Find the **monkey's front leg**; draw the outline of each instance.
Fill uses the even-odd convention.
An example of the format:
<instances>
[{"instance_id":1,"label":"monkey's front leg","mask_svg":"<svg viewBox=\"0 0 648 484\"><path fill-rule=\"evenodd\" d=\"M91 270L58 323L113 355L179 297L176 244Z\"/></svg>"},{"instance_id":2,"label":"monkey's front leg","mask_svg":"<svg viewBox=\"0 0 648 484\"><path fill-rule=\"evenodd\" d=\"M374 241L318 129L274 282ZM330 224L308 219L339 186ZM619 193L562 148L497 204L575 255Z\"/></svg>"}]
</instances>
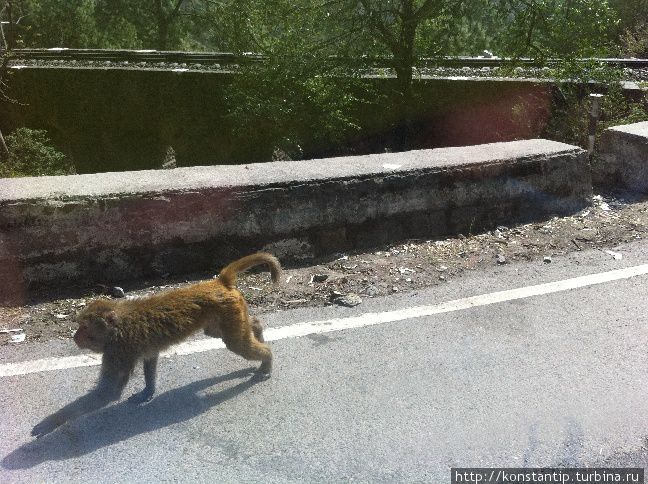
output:
<instances>
[{"instance_id":1,"label":"monkey's front leg","mask_svg":"<svg viewBox=\"0 0 648 484\"><path fill-rule=\"evenodd\" d=\"M139 404L145 403L151 401L154 395L156 387L156 379L158 355L152 357L143 361L145 383L145 387L142 391L131 396L128 400L130 403Z\"/></svg>"},{"instance_id":2,"label":"monkey's front leg","mask_svg":"<svg viewBox=\"0 0 648 484\"><path fill-rule=\"evenodd\" d=\"M79 398L43 420L32 429L31 435L39 438L51 432L68 421L88 413L101 409L110 403L119 399L132 371L132 362L120 360L118 364L114 357L104 354L100 378L96 387L87 394Z\"/></svg>"}]
</instances>

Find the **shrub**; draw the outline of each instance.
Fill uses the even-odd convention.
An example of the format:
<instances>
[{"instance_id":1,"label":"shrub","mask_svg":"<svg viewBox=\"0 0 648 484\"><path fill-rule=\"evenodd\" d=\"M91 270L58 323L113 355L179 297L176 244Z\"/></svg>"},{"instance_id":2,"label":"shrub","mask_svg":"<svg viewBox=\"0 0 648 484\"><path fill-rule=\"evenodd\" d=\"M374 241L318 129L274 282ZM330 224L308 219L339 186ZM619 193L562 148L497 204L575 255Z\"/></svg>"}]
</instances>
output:
<instances>
[{"instance_id":1,"label":"shrub","mask_svg":"<svg viewBox=\"0 0 648 484\"><path fill-rule=\"evenodd\" d=\"M75 173L74 166L65 155L54 148L45 130L37 130L26 128L19 128L6 137L6 141L9 152L8 158L0 163L0 177L18 177L52 175L65 175Z\"/></svg>"}]
</instances>

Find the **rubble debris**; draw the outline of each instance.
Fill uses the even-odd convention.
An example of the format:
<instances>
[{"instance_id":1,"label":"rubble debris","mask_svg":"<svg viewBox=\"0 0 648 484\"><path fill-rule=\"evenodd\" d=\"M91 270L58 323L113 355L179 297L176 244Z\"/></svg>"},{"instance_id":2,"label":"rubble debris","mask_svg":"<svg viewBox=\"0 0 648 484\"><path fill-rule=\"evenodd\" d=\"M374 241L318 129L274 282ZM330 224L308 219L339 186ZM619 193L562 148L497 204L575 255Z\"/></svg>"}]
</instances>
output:
<instances>
[{"instance_id":1,"label":"rubble debris","mask_svg":"<svg viewBox=\"0 0 648 484\"><path fill-rule=\"evenodd\" d=\"M354 293L345 293L335 290L330 292L329 296L329 300L334 303L342 306L351 307L355 306L362 303L362 299L358 295Z\"/></svg>"},{"instance_id":2,"label":"rubble debris","mask_svg":"<svg viewBox=\"0 0 648 484\"><path fill-rule=\"evenodd\" d=\"M368 296L371 297L373 297L379 294L379 290L378 289L375 285L371 285L366 288L365 288L363 292Z\"/></svg>"},{"instance_id":3,"label":"rubble debris","mask_svg":"<svg viewBox=\"0 0 648 484\"><path fill-rule=\"evenodd\" d=\"M623 259L623 255L620 253L609 250L604 250L605 253L613 257L614 260L621 260Z\"/></svg>"},{"instance_id":4,"label":"rubble debris","mask_svg":"<svg viewBox=\"0 0 648 484\"><path fill-rule=\"evenodd\" d=\"M0 330L0 334L6 334L9 336L8 343L19 343L24 342L26 338L26 334L23 328L16 328L14 329L6 329Z\"/></svg>"},{"instance_id":5,"label":"rubble debris","mask_svg":"<svg viewBox=\"0 0 648 484\"><path fill-rule=\"evenodd\" d=\"M20 333L15 333L10 335L10 339L9 342L12 343L21 343L25 341L26 337L26 333L22 332Z\"/></svg>"},{"instance_id":6,"label":"rubble debris","mask_svg":"<svg viewBox=\"0 0 648 484\"><path fill-rule=\"evenodd\" d=\"M357 294L353 293L350 293L331 300L336 304L347 307L353 307L358 305L362 303L362 299Z\"/></svg>"},{"instance_id":7,"label":"rubble debris","mask_svg":"<svg viewBox=\"0 0 648 484\"><path fill-rule=\"evenodd\" d=\"M313 283L313 282L317 283L321 283L325 281L329 278L328 274L313 274L311 277L310 282Z\"/></svg>"}]
</instances>

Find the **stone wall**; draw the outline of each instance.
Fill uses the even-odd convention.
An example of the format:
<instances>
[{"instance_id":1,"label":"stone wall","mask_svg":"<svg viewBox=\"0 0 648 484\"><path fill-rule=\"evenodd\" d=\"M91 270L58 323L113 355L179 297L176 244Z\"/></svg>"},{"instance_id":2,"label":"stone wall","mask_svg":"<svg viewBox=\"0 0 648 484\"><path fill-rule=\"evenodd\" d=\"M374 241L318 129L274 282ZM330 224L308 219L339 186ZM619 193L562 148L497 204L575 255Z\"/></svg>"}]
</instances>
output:
<instances>
[{"instance_id":1,"label":"stone wall","mask_svg":"<svg viewBox=\"0 0 648 484\"><path fill-rule=\"evenodd\" d=\"M0 179L0 300L21 302L39 285L106 283L154 274L179 273L218 268L230 260L257 250L270 250L284 261L332 254L344 250L367 247L409 237L432 237L460 233L473 233L485 228L573 212L591 203L591 176L587 153L576 147L542 139L464 147L293 162L182 168L170 170L122 172L58 177Z\"/></svg>"},{"instance_id":2,"label":"stone wall","mask_svg":"<svg viewBox=\"0 0 648 484\"><path fill-rule=\"evenodd\" d=\"M263 129L253 130L245 140L236 142L227 93L236 75L225 72L184 72L104 68L26 68L10 69L7 94L19 103L0 102L0 129L5 135L18 126L47 129L58 148L71 157L79 173L152 169L160 167L168 146L174 148L178 166L209 165L267 161L274 150L263 138ZM413 87L418 97L416 111L410 114L413 145L424 148L466 145L538 137L551 114L552 84L521 80L416 78ZM339 153L360 153L381 152L392 144L399 122L392 98L393 78L364 79L374 96L359 105L356 115L361 130L346 139L324 140L317 138L314 126L312 140L305 139L302 147L307 158L326 157Z\"/></svg>"},{"instance_id":3,"label":"stone wall","mask_svg":"<svg viewBox=\"0 0 648 484\"><path fill-rule=\"evenodd\" d=\"M597 146L597 153L593 165L593 176L595 185L605 188L621 189L640 194L648 194L648 122L642 122L628 125L611 127L603 132Z\"/></svg>"}]
</instances>

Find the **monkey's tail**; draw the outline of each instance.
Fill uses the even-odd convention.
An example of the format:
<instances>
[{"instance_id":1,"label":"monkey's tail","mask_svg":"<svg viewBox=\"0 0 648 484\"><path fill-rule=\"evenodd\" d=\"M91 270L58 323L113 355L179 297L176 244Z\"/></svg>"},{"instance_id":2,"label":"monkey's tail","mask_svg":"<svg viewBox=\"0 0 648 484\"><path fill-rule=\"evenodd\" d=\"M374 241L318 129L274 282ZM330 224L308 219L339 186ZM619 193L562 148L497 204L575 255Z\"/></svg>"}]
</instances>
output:
<instances>
[{"instance_id":1,"label":"monkey's tail","mask_svg":"<svg viewBox=\"0 0 648 484\"><path fill-rule=\"evenodd\" d=\"M272 280L275 284L279 281L281 274L281 267L277 258L271 254L265 253L258 253L249 255L231 263L221 270L219 274L219 279L226 288L234 288L238 273L246 270L252 267L262 264L267 264L270 270Z\"/></svg>"}]
</instances>

